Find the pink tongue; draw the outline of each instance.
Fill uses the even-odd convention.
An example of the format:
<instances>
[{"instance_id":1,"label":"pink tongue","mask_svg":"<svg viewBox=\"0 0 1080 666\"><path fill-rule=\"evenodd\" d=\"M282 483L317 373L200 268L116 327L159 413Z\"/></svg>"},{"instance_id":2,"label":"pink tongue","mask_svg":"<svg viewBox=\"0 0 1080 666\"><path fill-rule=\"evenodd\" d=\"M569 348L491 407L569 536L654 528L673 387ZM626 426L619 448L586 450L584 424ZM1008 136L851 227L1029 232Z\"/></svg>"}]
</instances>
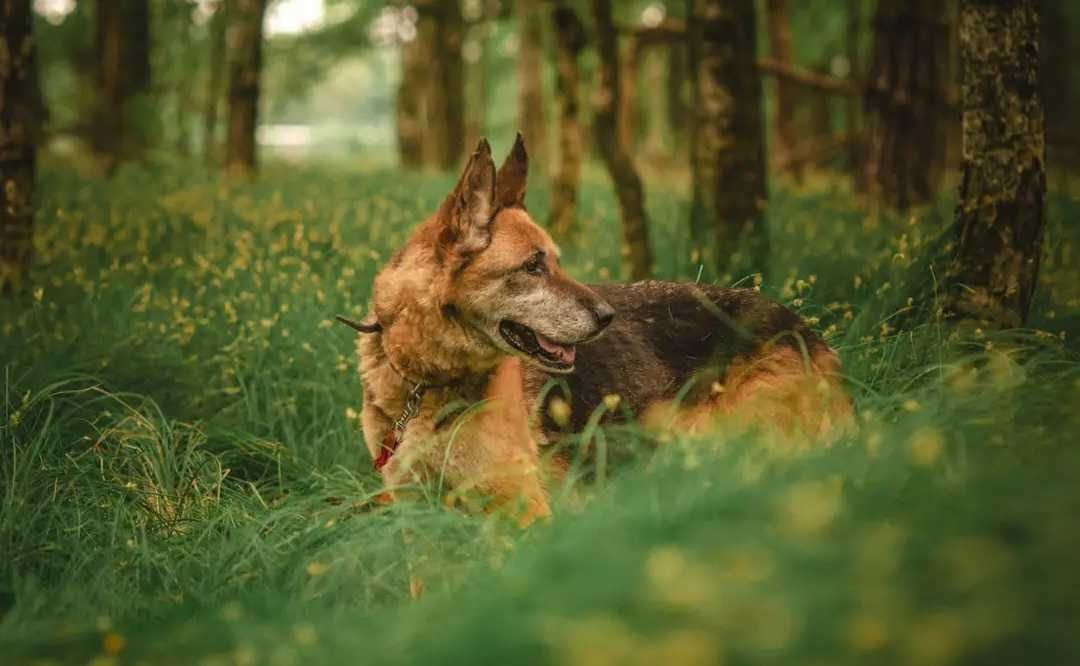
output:
<instances>
[{"instance_id":1,"label":"pink tongue","mask_svg":"<svg viewBox=\"0 0 1080 666\"><path fill-rule=\"evenodd\" d=\"M571 364L575 361L576 351L575 347L561 345L534 331L537 341L541 348L553 357L566 364Z\"/></svg>"}]
</instances>

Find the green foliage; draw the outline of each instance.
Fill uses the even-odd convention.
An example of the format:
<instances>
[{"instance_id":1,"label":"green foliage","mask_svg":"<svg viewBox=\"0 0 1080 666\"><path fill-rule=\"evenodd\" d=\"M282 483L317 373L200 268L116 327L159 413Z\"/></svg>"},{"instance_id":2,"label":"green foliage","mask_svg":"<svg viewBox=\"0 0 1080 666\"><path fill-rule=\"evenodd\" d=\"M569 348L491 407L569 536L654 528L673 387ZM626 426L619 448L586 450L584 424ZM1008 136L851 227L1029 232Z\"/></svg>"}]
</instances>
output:
<instances>
[{"instance_id":1,"label":"green foliage","mask_svg":"<svg viewBox=\"0 0 1080 666\"><path fill-rule=\"evenodd\" d=\"M868 214L832 181L774 193L769 208L774 260L764 290L801 311L840 349L858 405L860 429L831 449L796 452L754 439L679 440L635 454L594 481L556 489L556 519L522 533L508 523L443 508L436 497L385 507L371 503L379 487L361 440L356 416L361 398L349 330L330 323L334 314L363 315L373 273L451 186L451 179L344 167L269 168L257 184L225 185L196 172L123 168L112 182L87 181L48 165L43 177L35 291L0 306L0 649L13 663L39 658L84 662L101 655L154 663L307 662L691 663L744 662L1072 663L1080 654L1071 623L1079 611L1076 531L1080 366L1073 344L1080 302L1075 255L1077 201L1055 198L1037 322L1045 331L955 331L936 321L929 268L949 206L902 218ZM620 277L616 208L605 179L590 178L582 193L583 239L565 243L570 272L590 280ZM649 193L660 276L695 278L685 241L686 197L666 185ZM548 193L539 184L530 189L529 210L544 220ZM612 451L639 433L615 428L602 434ZM423 600L410 601L410 580L426 585Z\"/></svg>"}]
</instances>

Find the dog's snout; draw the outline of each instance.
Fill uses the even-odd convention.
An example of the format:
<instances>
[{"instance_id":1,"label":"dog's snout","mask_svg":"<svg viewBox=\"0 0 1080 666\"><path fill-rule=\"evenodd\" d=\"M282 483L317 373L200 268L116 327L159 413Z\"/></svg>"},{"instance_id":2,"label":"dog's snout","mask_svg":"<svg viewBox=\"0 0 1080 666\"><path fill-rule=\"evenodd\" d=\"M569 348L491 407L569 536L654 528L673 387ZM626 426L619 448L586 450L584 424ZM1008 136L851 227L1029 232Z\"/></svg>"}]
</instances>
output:
<instances>
[{"instance_id":1,"label":"dog's snout","mask_svg":"<svg viewBox=\"0 0 1080 666\"><path fill-rule=\"evenodd\" d=\"M593 313L600 330L606 329L612 322L615 316L615 311L612 306L605 302L601 301L593 310Z\"/></svg>"}]
</instances>

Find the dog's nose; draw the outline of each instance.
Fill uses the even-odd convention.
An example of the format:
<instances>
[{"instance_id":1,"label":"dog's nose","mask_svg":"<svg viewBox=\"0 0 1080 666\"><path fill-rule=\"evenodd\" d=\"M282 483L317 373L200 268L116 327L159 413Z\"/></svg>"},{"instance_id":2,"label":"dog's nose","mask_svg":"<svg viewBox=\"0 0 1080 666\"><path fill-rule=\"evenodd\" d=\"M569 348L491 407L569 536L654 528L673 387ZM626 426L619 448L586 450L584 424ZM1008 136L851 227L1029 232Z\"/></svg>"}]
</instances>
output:
<instances>
[{"instance_id":1,"label":"dog's nose","mask_svg":"<svg viewBox=\"0 0 1080 666\"><path fill-rule=\"evenodd\" d=\"M605 302L601 302L593 311L594 316L600 330L607 328L612 322L615 316L615 312L612 306Z\"/></svg>"}]
</instances>

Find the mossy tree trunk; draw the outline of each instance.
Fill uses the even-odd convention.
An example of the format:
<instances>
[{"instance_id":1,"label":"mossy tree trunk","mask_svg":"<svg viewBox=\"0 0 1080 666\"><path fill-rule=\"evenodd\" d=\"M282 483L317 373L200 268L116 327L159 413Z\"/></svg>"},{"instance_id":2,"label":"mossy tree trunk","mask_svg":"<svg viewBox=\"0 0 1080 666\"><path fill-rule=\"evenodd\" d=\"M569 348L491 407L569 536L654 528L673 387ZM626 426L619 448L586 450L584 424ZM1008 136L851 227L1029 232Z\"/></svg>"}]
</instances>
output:
<instances>
[{"instance_id":1,"label":"mossy tree trunk","mask_svg":"<svg viewBox=\"0 0 1080 666\"><path fill-rule=\"evenodd\" d=\"M565 239L576 231L576 208L581 168L584 155L584 137L580 115L580 76L579 57L586 44L585 28L574 10L569 5L559 5L553 9L552 16L556 50L556 71L555 90L558 119L557 128L558 134L559 160L552 181L552 198L549 226L558 238Z\"/></svg>"},{"instance_id":2,"label":"mossy tree trunk","mask_svg":"<svg viewBox=\"0 0 1080 666\"><path fill-rule=\"evenodd\" d=\"M651 275L653 259L649 242L644 190L631 156L624 151L619 139L618 112L620 105L620 70L617 37L610 0L591 0L595 28L599 62L596 89L594 93L594 133L597 149L613 181L620 208L623 234L622 257L628 262L630 276L634 279L644 279Z\"/></svg>"},{"instance_id":3,"label":"mossy tree trunk","mask_svg":"<svg viewBox=\"0 0 1080 666\"><path fill-rule=\"evenodd\" d=\"M713 264L721 277L731 277L742 271L765 271L768 257L768 240L763 213L766 191L761 81L755 66L757 48L754 0L691 0L689 27L694 94L691 154L693 197L691 217L692 261Z\"/></svg>"},{"instance_id":4,"label":"mossy tree trunk","mask_svg":"<svg viewBox=\"0 0 1080 666\"><path fill-rule=\"evenodd\" d=\"M229 121L226 154L226 164L229 174L243 176L255 171L257 163L257 151L256 136L262 67L263 29L267 0L230 0L228 4L229 98Z\"/></svg>"},{"instance_id":5,"label":"mossy tree trunk","mask_svg":"<svg viewBox=\"0 0 1080 666\"><path fill-rule=\"evenodd\" d=\"M36 46L33 34L31 0L2 0L0 4L0 293L12 292L20 287L32 257L33 237L36 148L40 130L39 122L43 109L38 80Z\"/></svg>"},{"instance_id":6,"label":"mossy tree trunk","mask_svg":"<svg viewBox=\"0 0 1080 666\"><path fill-rule=\"evenodd\" d=\"M860 185L862 190L901 210L930 199L939 191L946 157L945 122L949 34L944 3L937 0L879 0L874 21L874 40L865 105L869 122L867 142Z\"/></svg>"},{"instance_id":7,"label":"mossy tree trunk","mask_svg":"<svg viewBox=\"0 0 1080 666\"><path fill-rule=\"evenodd\" d=\"M947 307L950 315L1009 327L1020 326L1026 321L1037 282L1045 223L1045 128L1039 81L1039 0L962 0L959 31L961 51L963 154L964 168L954 227L956 247L947 278Z\"/></svg>"},{"instance_id":8,"label":"mossy tree trunk","mask_svg":"<svg viewBox=\"0 0 1080 666\"><path fill-rule=\"evenodd\" d=\"M531 165L536 165L542 173L547 170L547 132L546 105L543 81L543 36L544 9L538 0L517 0L514 4L520 42L517 64L519 91L519 124L529 150Z\"/></svg>"},{"instance_id":9,"label":"mossy tree trunk","mask_svg":"<svg viewBox=\"0 0 1080 666\"><path fill-rule=\"evenodd\" d=\"M95 7L95 46L98 93L91 136L92 147L109 172L120 162L137 154L144 149L147 139L140 130L135 105L136 98L149 90L151 80L150 59L150 28L148 0L97 0Z\"/></svg>"}]
</instances>

